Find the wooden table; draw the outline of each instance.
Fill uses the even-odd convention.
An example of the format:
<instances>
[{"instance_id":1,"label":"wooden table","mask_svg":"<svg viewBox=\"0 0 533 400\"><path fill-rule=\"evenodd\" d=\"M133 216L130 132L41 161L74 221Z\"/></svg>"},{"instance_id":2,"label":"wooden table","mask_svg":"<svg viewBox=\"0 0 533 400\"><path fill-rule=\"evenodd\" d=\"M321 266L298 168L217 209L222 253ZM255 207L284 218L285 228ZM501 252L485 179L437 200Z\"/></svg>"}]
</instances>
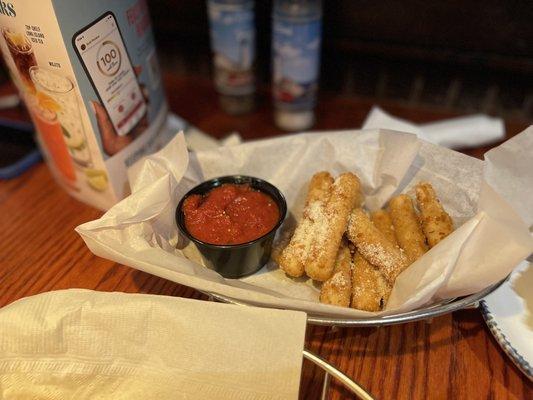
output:
<instances>
[{"instance_id":1,"label":"wooden table","mask_svg":"<svg viewBox=\"0 0 533 400\"><path fill-rule=\"evenodd\" d=\"M487 328L478 310L472 309L436 318L431 323L419 322L381 328L337 329L309 326L305 347L323 357L368 389L376 398L383 399L490 399L518 399L533 398L533 386L517 369L501 350ZM45 165L40 164L13 181L0 181L0 307L23 297L57 289L77 288L170 295L206 300L205 296L192 289L95 256L87 248L74 229L79 224L99 217L102 213L71 198L56 185ZM218 109L216 97L209 82L200 78L167 77L166 82L169 101L173 110L201 129L219 138L236 129L245 139L281 134L272 124L270 102L263 92L256 112L242 117L227 116ZM316 129L358 128L374 102L370 100L323 95L318 108ZM319 399L323 376L321 370L304 360L301 388L301 399ZM396 104L381 104L385 109L399 116L416 121L428 121L452 116L450 112L434 109L413 109ZM350 394L333 382L329 391L332 399L350 398ZM527 126L526 122L507 122L508 136L514 135ZM467 151L470 155L481 156L488 148ZM20 117L15 110L10 116Z\"/></svg>"}]
</instances>

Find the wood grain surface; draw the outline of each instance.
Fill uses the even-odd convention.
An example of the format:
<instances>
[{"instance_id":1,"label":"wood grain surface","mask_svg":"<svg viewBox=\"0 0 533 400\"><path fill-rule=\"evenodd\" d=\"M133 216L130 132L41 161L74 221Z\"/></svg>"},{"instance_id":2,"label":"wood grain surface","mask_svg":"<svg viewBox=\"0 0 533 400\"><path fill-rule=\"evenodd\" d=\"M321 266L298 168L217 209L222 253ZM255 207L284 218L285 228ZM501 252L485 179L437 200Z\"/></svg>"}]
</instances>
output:
<instances>
[{"instance_id":1,"label":"wood grain surface","mask_svg":"<svg viewBox=\"0 0 533 400\"><path fill-rule=\"evenodd\" d=\"M517 369L501 350L491 335L477 309L471 309L436 318L429 322L420 322L380 328L342 328L308 327L305 347L326 359L365 387L378 399L533 399L533 386ZM46 166L42 163L14 180L0 181L0 307L21 298L51 290L77 288L170 295L206 300L205 296L192 289L95 256L87 248L74 229L79 224L99 217L102 213L70 197L55 184ZM264 98L256 112L241 118L227 116L218 110L215 96L209 83L191 78L166 78L167 91L172 109L198 127L219 137L233 130L241 132L246 139L281 133L272 125L270 107ZM317 129L358 128L372 103L362 99L347 99L325 96L319 106ZM300 399L319 399L321 391L323 372L304 360ZM426 121L450 116L437 110L412 110L393 105L385 105L386 109L402 117L420 121ZM329 393L331 399L351 398L350 394L332 381ZM510 136L524 128L526 124L512 123L507 125ZM484 148L468 152L480 156Z\"/></svg>"}]
</instances>

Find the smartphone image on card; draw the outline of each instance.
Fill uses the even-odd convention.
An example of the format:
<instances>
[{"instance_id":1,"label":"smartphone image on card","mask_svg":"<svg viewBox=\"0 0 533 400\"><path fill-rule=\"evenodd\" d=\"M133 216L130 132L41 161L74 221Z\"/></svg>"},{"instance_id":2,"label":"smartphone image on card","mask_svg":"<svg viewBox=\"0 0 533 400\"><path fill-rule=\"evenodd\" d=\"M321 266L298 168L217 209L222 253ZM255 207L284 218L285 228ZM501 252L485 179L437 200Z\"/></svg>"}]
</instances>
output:
<instances>
[{"instance_id":1,"label":"smartphone image on card","mask_svg":"<svg viewBox=\"0 0 533 400\"><path fill-rule=\"evenodd\" d=\"M73 35L72 43L88 77L108 115L118 135L123 136L128 134L144 115L147 110L147 105L143 95L115 17L112 12L107 12L96 20Z\"/></svg>"}]
</instances>

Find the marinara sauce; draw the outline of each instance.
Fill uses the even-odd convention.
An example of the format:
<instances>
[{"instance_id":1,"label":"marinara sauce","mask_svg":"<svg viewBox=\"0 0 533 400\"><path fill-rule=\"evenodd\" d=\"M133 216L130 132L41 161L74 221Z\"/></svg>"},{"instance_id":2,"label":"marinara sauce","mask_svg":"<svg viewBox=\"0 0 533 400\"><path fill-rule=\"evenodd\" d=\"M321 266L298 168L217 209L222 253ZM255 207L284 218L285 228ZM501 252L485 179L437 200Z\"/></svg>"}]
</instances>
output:
<instances>
[{"instance_id":1,"label":"marinara sauce","mask_svg":"<svg viewBox=\"0 0 533 400\"><path fill-rule=\"evenodd\" d=\"M274 200L268 195L252 188L247 184L224 184L213 189L204 195L192 195L186 198L182 207L185 218L185 226L189 233L197 239L210 244L225 245L242 244L257 239L272 230L278 222L280 215L278 207Z\"/></svg>"}]
</instances>

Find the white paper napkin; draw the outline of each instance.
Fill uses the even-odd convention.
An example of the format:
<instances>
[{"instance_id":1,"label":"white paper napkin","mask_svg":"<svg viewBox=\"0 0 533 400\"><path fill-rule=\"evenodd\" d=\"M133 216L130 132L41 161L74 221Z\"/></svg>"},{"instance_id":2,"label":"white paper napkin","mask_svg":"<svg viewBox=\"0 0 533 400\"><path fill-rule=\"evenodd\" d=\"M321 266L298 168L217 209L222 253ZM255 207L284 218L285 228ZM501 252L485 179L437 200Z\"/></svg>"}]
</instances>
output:
<instances>
[{"instance_id":1,"label":"white paper napkin","mask_svg":"<svg viewBox=\"0 0 533 400\"><path fill-rule=\"evenodd\" d=\"M164 296L98 292L74 289L47 293L23 299L0 309L0 399L6 399L185 399L297 399L298 395L306 321L306 314L299 312L252 308Z\"/></svg>"},{"instance_id":2,"label":"white paper napkin","mask_svg":"<svg viewBox=\"0 0 533 400\"><path fill-rule=\"evenodd\" d=\"M462 148L477 147L505 139L505 127L502 119L495 118L480 114L464 117L453 118L441 121L423 124L415 124L400 118L395 117L387 113L377 106L374 106L367 116L363 124L362 129L378 129L380 128L413 133L422 139L441 146L451 148Z\"/></svg>"}]
</instances>

